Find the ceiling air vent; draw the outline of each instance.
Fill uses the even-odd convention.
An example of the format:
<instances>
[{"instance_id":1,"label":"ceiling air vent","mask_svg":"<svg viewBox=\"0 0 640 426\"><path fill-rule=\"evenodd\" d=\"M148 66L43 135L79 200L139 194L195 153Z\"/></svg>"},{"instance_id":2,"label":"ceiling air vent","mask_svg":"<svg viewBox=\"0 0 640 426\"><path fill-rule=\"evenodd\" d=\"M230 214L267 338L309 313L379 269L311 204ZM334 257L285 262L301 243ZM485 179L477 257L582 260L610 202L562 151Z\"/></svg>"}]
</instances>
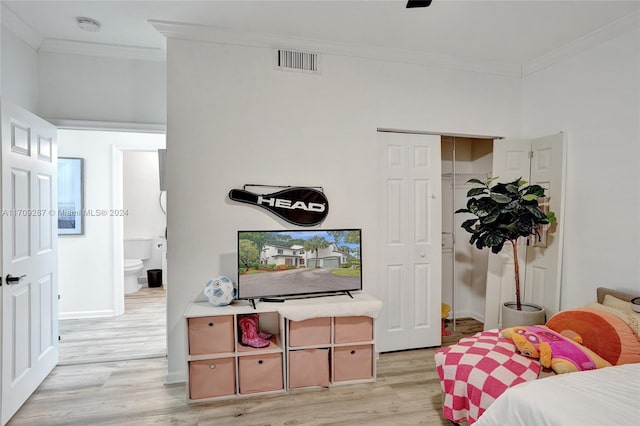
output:
<instances>
[{"instance_id":1,"label":"ceiling air vent","mask_svg":"<svg viewBox=\"0 0 640 426\"><path fill-rule=\"evenodd\" d=\"M319 55L316 53L303 52L299 51L283 49L276 49L276 68L282 70L295 71L313 73L319 73Z\"/></svg>"}]
</instances>

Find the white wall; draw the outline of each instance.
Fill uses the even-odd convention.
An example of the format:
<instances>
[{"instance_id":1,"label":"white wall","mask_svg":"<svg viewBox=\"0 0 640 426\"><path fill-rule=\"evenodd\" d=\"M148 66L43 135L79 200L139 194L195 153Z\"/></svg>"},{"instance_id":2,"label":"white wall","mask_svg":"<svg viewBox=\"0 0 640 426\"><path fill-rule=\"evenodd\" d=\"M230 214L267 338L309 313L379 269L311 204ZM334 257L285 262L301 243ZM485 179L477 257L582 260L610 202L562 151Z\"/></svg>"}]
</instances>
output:
<instances>
[{"instance_id":1,"label":"white wall","mask_svg":"<svg viewBox=\"0 0 640 426\"><path fill-rule=\"evenodd\" d=\"M377 227L377 175L376 128L385 127L479 134L517 135L520 128L520 79L508 77L333 55L323 55L321 76L274 71L271 48L243 47L168 39L168 260L169 264L168 321L169 382L184 380L185 358L183 313L190 302L200 294L207 279L220 275L236 276L236 230L243 228L266 229L287 227L263 211L226 200L228 191L248 183L322 185L332 208L322 227L361 227L363 231L363 273L365 290L376 290Z\"/></svg>"},{"instance_id":2,"label":"white wall","mask_svg":"<svg viewBox=\"0 0 640 426\"><path fill-rule=\"evenodd\" d=\"M640 208L640 30L635 30L527 77L523 81L523 135L540 136L564 131L567 135L568 148L564 259L562 283L561 308L580 306L593 301L596 287L605 286L640 291L640 233L638 229Z\"/></svg>"},{"instance_id":3,"label":"white wall","mask_svg":"<svg viewBox=\"0 0 640 426\"><path fill-rule=\"evenodd\" d=\"M145 269L158 269L162 268L161 249L157 246L163 242L166 224L166 216L160 207L159 198L160 194L159 185L159 167L157 151L153 152L143 151L123 151L123 181L124 185L123 200L123 207L126 211L124 218L124 239L131 237L151 237L153 241L151 258L144 261Z\"/></svg>"},{"instance_id":4,"label":"white wall","mask_svg":"<svg viewBox=\"0 0 640 426\"><path fill-rule=\"evenodd\" d=\"M122 250L123 226L123 216L111 215L110 210L119 210L123 208L122 180L122 150L133 149L156 149L164 147L164 135L148 134L136 134L121 132L104 132L59 130L58 137L59 157L80 157L85 159L84 183L85 209L93 211L106 210L107 215L85 215L85 234L80 236L59 236L59 292L61 296L59 308L60 319L107 316L117 315L123 313L123 254Z\"/></svg>"},{"instance_id":5,"label":"white wall","mask_svg":"<svg viewBox=\"0 0 640 426\"><path fill-rule=\"evenodd\" d=\"M22 40L4 26L2 26L0 47L2 68L0 84L2 88L2 96L4 100L8 100L34 113L38 114L38 98L39 94L38 85L38 53Z\"/></svg>"},{"instance_id":6,"label":"white wall","mask_svg":"<svg viewBox=\"0 0 640 426\"><path fill-rule=\"evenodd\" d=\"M166 71L165 62L42 52L39 56L39 84L40 88L39 105L40 116L50 119L61 119L162 124L166 123Z\"/></svg>"},{"instance_id":7,"label":"white wall","mask_svg":"<svg viewBox=\"0 0 640 426\"><path fill-rule=\"evenodd\" d=\"M85 216L84 236L59 236L59 292L60 296L59 315L60 319L115 315L116 311L113 289L116 278L113 271L114 257L113 235L114 231L114 218L107 216ZM83 132L59 131L59 157L84 157L84 179L85 209L114 209L112 181L112 144L107 141L96 141L92 135Z\"/></svg>"}]
</instances>

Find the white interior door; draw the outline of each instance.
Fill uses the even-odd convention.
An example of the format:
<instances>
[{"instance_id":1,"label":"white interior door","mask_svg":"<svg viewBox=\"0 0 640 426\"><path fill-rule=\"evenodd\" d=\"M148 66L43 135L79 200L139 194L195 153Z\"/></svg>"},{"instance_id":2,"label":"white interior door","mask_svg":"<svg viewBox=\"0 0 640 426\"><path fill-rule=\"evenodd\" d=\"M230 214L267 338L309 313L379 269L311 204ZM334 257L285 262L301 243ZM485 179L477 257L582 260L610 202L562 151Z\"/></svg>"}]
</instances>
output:
<instances>
[{"instance_id":1,"label":"white interior door","mask_svg":"<svg viewBox=\"0 0 640 426\"><path fill-rule=\"evenodd\" d=\"M501 182L522 178L532 184L539 184L547 189L549 207L558 216L558 223L550 232L544 231L545 240L533 247L527 245L526 239L519 242L518 252L520 265L527 265L520 268L520 281L522 285L523 301L544 306L549 316L559 310L562 233L561 229L564 188L564 134L559 134L532 140L495 140L494 145L493 176L497 176ZM515 300L515 285L512 246L508 243L499 254L490 254L487 277L485 315L484 330L500 327L501 323L501 307L503 303Z\"/></svg>"},{"instance_id":2,"label":"white interior door","mask_svg":"<svg viewBox=\"0 0 640 426\"><path fill-rule=\"evenodd\" d=\"M2 425L7 422L56 365L58 360L57 242L57 220L56 179L57 159L56 128L33 114L9 103L0 104L2 151L1 173L2 179L2 254L1 321L2 345L1 378L2 382L1 397Z\"/></svg>"},{"instance_id":3,"label":"white interior door","mask_svg":"<svg viewBox=\"0 0 640 426\"><path fill-rule=\"evenodd\" d=\"M385 303L376 330L377 348L380 352L441 345L440 315L441 311L441 270L442 266L441 233L442 210L441 203L441 137L436 135L378 132L379 183L379 268L377 296Z\"/></svg>"},{"instance_id":4,"label":"white interior door","mask_svg":"<svg viewBox=\"0 0 640 426\"><path fill-rule=\"evenodd\" d=\"M513 253L511 244L507 244L499 254L490 253L488 259L485 305L484 329L487 330L499 327L501 323L501 305L507 301L513 301L515 297L515 287ZM493 152L493 165L492 176L498 177L500 182L512 181L518 178L529 179L530 171L530 164L531 140L499 139L494 141ZM522 265L526 258L526 249L523 241L518 248L518 256ZM525 274L525 269L520 267L520 281L524 284Z\"/></svg>"},{"instance_id":5,"label":"white interior door","mask_svg":"<svg viewBox=\"0 0 640 426\"><path fill-rule=\"evenodd\" d=\"M564 216L564 170L565 152L564 133L531 140L532 156L530 182L546 188L547 199L542 203L543 208L554 212L559 220L553 227L545 226L541 233L541 241L528 246L526 256L526 275L524 289L524 299L544 307L548 318L560 310L562 243L562 220Z\"/></svg>"}]
</instances>

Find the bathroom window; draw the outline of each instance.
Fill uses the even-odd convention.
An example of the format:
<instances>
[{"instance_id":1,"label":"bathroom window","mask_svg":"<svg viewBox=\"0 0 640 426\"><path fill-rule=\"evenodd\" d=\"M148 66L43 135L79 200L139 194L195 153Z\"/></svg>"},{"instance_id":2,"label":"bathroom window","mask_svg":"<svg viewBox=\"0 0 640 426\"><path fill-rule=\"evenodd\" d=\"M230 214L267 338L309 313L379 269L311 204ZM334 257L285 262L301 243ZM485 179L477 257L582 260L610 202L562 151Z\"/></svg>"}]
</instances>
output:
<instances>
[{"instance_id":1,"label":"bathroom window","mask_svg":"<svg viewBox=\"0 0 640 426\"><path fill-rule=\"evenodd\" d=\"M58 235L84 235L83 185L84 159L80 158L72 158L58 157Z\"/></svg>"}]
</instances>

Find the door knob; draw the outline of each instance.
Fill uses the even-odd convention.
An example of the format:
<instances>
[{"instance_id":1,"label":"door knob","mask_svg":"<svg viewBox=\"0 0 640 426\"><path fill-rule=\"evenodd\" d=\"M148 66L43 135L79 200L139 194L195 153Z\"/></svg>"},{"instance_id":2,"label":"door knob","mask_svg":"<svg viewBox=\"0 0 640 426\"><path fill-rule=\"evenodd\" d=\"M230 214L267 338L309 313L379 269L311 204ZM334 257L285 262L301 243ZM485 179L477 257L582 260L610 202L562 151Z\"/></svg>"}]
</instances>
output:
<instances>
[{"instance_id":1,"label":"door knob","mask_svg":"<svg viewBox=\"0 0 640 426\"><path fill-rule=\"evenodd\" d=\"M25 275L15 277L10 274L9 273L6 277L5 282L6 280L7 285L11 285L20 281L27 276Z\"/></svg>"}]
</instances>

